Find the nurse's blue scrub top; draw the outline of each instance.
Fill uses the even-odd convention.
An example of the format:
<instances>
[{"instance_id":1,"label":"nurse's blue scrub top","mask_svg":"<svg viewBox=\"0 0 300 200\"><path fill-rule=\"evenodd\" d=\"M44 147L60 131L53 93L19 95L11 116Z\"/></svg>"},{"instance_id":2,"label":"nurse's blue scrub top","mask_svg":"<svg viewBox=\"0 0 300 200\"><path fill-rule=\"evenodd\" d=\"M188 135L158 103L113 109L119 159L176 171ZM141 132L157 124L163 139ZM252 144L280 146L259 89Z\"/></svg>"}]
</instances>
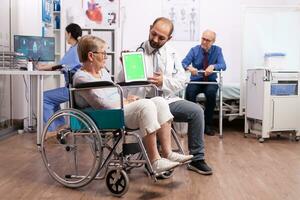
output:
<instances>
[{"instance_id":1,"label":"nurse's blue scrub top","mask_svg":"<svg viewBox=\"0 0 300 200\"><path fill-rule=\"evenodd\" d=\"M77 51L77 44L75 45L70 47L69 50L68 50L60 61L60 64L68 65L66 66L70 69L72 69L76 66L80 65L80 63Z\"/></svg>"}]
</instances>

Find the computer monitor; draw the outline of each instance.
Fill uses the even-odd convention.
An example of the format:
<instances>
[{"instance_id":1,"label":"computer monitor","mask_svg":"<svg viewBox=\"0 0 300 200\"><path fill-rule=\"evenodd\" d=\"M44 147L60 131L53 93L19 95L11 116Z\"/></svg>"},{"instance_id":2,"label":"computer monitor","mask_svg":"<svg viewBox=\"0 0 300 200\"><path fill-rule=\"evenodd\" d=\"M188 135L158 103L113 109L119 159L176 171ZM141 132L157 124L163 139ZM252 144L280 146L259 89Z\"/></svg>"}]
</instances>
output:
<instances>
[{"instance_id":1,"label":"computer monitor","mask_svg":"<svg viewBox=\"0 0 300 200\"><path fill-rule=\"evenodd\" d=\"M23 54L27 59L31 59L37 61L37 60L42 61L55 61L55 41L54 37L50 37L30 36L18 35L14 35L14 51L16 52L23 53Z\"/></svg>"},{"instance_id":2,"label":"computer monitor","mask_svg":"<svg viewBox=\"0 0 300 200\"><path fill-rule=\"evenodd\" d=\"M143 52L125 52L127 53L122 53L123 65L124 72L125 78L125 82L141 81L145 81L147 80L146 69L145 65L144 56Z\"/></svg>"}]
</instances>

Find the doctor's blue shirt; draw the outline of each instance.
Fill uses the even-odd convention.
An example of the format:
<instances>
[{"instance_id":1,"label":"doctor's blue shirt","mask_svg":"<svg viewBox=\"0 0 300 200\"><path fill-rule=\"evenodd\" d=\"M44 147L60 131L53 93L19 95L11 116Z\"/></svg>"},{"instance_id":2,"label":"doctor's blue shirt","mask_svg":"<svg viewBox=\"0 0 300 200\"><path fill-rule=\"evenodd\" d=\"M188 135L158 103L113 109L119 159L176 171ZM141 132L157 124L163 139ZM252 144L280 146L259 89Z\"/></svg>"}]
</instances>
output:
<instances>
[{"instance_id":1,"label":"doctor's blue shirt","mask_svg":"<svg viewBox=\"0 0 300 200\"><path fill-rule=\"evenodd\" d=\"M204 49L200 46L202 45L198 45L192 48L191 48L189 52L183 60L182 63L183 68L186 70L186 68L192 64L193 67L198 69L199 70L203 70ZM226 66L222 52L221 48L215 45L212 45L208 52L208 64L210 65L214 65L215 71L226 70ZM191 74L191 81L202 81L203 79L203 73L199 73L199 75L193 76ZM209 76L208 77L208 81L215 81L217 77L217 73L214 73Z\"/></svg>"}]
</instances>

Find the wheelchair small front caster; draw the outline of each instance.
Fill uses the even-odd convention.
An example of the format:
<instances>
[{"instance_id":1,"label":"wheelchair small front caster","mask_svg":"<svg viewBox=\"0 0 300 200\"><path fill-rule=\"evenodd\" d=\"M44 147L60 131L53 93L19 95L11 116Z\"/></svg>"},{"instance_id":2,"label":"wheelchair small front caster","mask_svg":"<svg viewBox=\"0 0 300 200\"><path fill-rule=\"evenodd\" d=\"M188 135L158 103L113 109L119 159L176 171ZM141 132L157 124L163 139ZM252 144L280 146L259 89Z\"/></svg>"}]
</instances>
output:
<instances>
[{"instance_id":1,"label":"wheelchair small front caster","mask_svg":"<svg viewBox=\"0 0 300 200\"><path fill-rule=\"evenodd\" d=\"M259 142L262 143L265 141L264 138L260 137L262 138L259 138Z\"/></svg>"},{"instance_id":2,"label":"wheelchair small front caster","mask_svg":"<svg viewBox=\"0 0 300 200\"><path fill-rule=\"evenodd\" d=\"M169 170L163 173L156 178L161 179L167 179L173 176L174 172L173 174L174 170L175 169L170 169L172 170Z\"/></svg>"},{"instance_id":3,"label":"wheelchair small front caster","mask_svg":"<svg viewBox=\"0 0 300 200\"><path fill-rule=\"evenodd\" d=\"M106 185L109 190L112 194L113 195L119 197L123 196L128 190L129 188L129 179L126 172L123 170L117 169L113 169L109 171L106 176Z\"/></svg>"},{"instance_id":4,"label":"wheelchair small front caster","mask_svg":"<svg viewBox=\"0 0 300 200\"><path fill-rule=\"evenodd\" d=\"M300 140L300 136L295 136L295 141L299 142L298 141Z\"/></svg>"}]
</instances>

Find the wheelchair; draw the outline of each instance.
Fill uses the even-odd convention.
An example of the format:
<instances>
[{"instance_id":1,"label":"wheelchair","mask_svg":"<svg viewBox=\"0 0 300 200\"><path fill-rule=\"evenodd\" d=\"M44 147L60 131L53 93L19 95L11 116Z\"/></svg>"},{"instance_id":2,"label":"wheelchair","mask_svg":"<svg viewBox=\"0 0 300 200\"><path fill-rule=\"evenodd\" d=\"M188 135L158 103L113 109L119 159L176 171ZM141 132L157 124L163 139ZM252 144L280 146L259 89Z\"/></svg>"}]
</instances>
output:
<instances>
[{"instance_id":1,"label":"wheelchair","mask_svg":"<svg viewBox=\"0 0 300 200\"><path fill-rule=\"evenodd\" d=\"M114 196L121 197L128 191L129 185L129 180L128 173L134 168L145 166L150 177L156 182L158 177L167 178L172 176L173 170L160 173L154 172L143 144L142 139L134 130L130 130L125 127L124 118L123 101L123 91L120 85L112 82L102 82L85 83L75 86L69 85L70 97L69 108L58 111L49 119L45 126L42 134L41 149L41 153L43 161L48 172L53 179L63 185L69 188L77 188L85 186L95 179L105 180L106 185L108 189ZM82 109L78 109L74 100L74 93L81 90L94 89L100 88L116 88L120 95L121 108L117 109L105 110L98 110L90 108ZM63 118L66 123L54 132L48 131L48 127L56 120L60 120ZM173 151L184 152L173 128L172 130L172 139L178 148ZM127 87L140 87L142 83L132 83ZM129 143L125 142L131 137L135 139L136 143ZM148 87L148 83L142 86Z\"/></svg>"}]
</instances>

